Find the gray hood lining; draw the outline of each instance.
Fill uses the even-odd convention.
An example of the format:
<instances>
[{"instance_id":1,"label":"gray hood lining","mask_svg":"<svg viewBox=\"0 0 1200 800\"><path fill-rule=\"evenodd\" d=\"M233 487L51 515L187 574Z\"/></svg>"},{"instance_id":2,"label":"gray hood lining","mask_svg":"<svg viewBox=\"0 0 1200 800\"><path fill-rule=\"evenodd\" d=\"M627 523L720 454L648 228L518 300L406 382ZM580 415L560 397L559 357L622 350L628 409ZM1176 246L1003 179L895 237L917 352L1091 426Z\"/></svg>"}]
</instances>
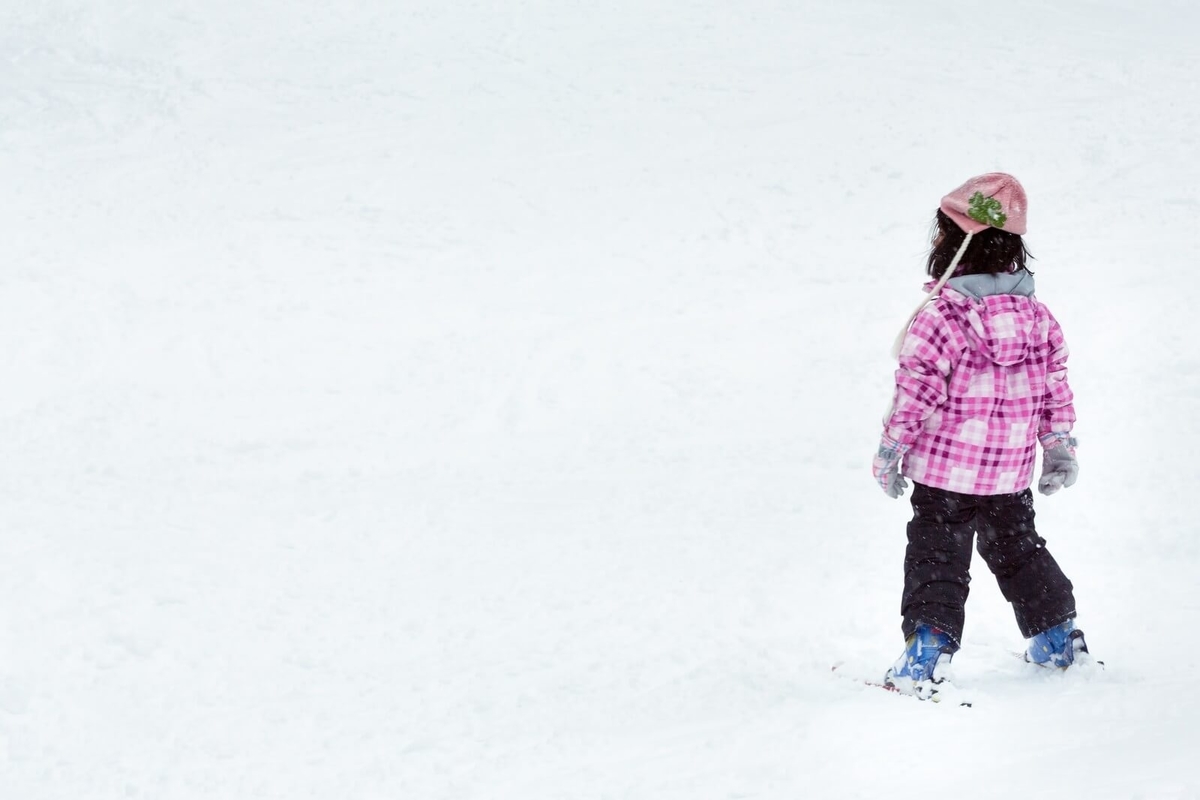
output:
<instances>
[{"instance_id":1,"label":"gray hood lining","mask_svg":"<svg viewBox=\"0 0 1200 800\"><path fill-rule=\"evenodd\" d=\"M957 277L950 279L947 285L962 294L976 300L995 295L1013 295L1029 297L1034 294L1034 278L1028 271L1022 270L1014 273L986 274L976 274Z\"/></svg>"}]
</instances>

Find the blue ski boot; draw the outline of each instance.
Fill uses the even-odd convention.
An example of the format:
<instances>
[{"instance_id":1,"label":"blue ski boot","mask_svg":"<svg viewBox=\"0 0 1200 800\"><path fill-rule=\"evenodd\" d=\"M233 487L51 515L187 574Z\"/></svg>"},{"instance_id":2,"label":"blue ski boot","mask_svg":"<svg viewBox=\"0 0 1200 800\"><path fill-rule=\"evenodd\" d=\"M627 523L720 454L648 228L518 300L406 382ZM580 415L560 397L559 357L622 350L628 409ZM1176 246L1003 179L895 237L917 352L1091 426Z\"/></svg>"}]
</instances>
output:
<instances>
[{"instance_id":1,"label":"blue ski boot","mask_svg":"<svg viewBox=\"0 0 1200 800\"><path fill-rule=\"evenodd\" d=\"M883 684L901 693L914 696L922 700L935 699L941 685L946 681L945 672L957 647L949 635L942 630L919 622L914 632L907 638L905 650L885 676Z\"/></svg>"},{"instance_id":2,"label":"blue ski boot","mask_svg":"<svg viewBox=\"0 0 1200 800\"><path fill-rule=\"evenodd\" d=\"M1064 669L1074 664L1078 653L1088 653L1083 632L1075 628L1073 620L1068 620L1059 625L1037 634L1031 639L1026 655L1026 660L1039 665Z\"/></svg>"}]
</instances>

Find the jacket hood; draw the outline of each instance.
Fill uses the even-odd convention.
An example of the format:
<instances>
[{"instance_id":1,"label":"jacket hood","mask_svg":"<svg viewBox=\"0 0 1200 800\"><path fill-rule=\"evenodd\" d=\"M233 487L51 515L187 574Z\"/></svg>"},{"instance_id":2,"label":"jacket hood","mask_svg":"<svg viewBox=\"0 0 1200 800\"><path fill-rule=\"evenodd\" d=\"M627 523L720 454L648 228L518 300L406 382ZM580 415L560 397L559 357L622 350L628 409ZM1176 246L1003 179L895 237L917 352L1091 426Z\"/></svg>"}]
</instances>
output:
<instances>
[{"instance_id":1,"label":"jacket hood","mask_svg":"<svg viewBox=\"0 0 1200 800\"><path fill-rule=\"evenodd\" d=\"M1009 366L1023 363L1037 344L1038 318L1038 302L1033 298L1034 286L1033 276L1024 271L1007 274L970 275L951 279L942 297L953 307L962 324L962 328L971 348L981 353L998 365Z\"/></svg>"}]
</instances>

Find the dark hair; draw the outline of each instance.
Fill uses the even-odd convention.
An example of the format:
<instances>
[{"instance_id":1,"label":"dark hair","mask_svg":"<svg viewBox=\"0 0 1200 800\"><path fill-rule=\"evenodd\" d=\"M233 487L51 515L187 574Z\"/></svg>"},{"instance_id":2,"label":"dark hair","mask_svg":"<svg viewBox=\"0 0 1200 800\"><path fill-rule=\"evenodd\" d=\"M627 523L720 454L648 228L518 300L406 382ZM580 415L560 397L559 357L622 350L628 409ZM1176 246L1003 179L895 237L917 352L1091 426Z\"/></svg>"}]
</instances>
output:
<instances>
[{"instance_id":1,"label":"dark hair","mask_svg":"<svg viewBox=\"0 0 1200 800\"><path fill-rule=\"evenodd\" d=\"M1033 258L1020 235L990 227L974 235L956 270L958 275L1006 273L1027 269L1027 260ZM927 274L936 279L941 277L952 261L967 234L939 208L936 215L936 226L935 245L930 252L927 264Z\"/></svg>"}]
</instances>

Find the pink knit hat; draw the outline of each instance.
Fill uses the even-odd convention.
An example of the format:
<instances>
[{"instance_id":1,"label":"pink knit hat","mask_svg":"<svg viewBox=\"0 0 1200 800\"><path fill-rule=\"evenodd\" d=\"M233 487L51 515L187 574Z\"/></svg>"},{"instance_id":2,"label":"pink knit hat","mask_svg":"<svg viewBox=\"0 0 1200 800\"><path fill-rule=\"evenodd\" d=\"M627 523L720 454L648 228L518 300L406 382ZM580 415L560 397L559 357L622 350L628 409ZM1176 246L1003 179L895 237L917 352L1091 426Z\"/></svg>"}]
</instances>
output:
<instances>
[{"instance_id":1,"label":"pink knit hat","mask_svg":"<svg viewBox=\"0 0 1200 800\"><path fill-rule=\"evenodd\" d=\"M1027 203L1025 191L1021 185L1013 176L1003 173L990 173L972 178L943 198L940 205L941 210L965 232L973 234L994 227L1010 233L1021 235L1026 234L1026 215Z\"/></svg>"}]
</instances>

